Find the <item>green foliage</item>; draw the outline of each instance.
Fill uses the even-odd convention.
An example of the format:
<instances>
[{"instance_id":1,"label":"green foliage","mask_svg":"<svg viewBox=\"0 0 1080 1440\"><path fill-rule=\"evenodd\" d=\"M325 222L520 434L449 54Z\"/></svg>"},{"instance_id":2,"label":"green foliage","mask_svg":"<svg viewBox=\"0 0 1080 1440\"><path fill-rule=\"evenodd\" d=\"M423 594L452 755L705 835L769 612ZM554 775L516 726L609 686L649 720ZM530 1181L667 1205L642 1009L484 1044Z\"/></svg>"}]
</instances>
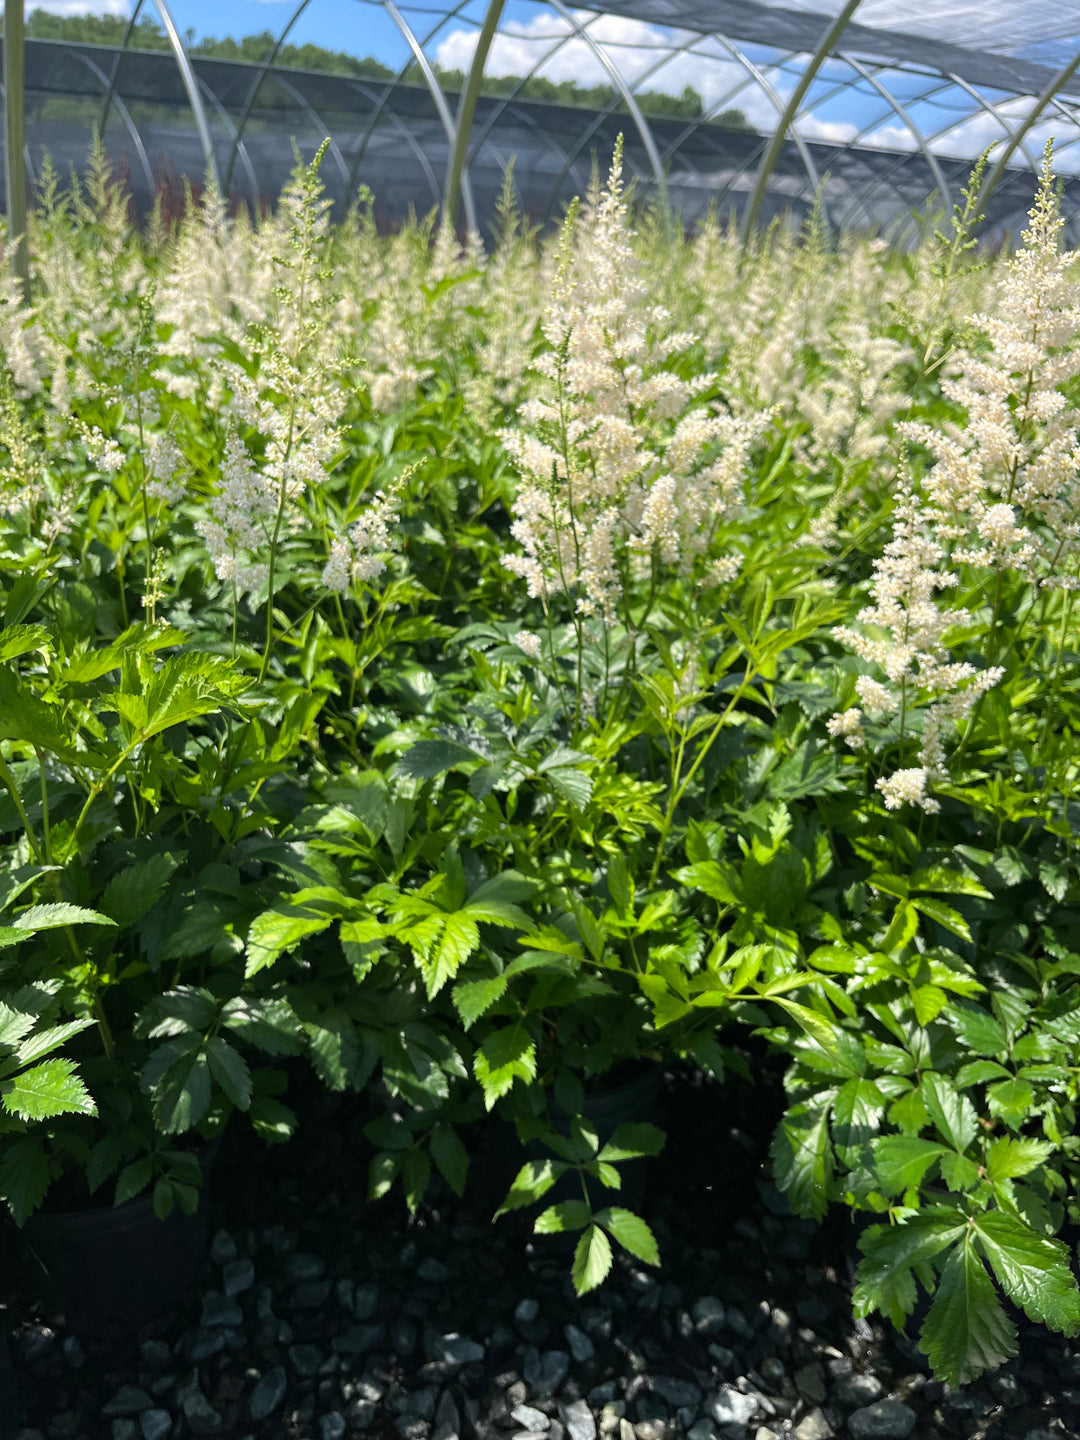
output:
<instances>
[{"instance_id":1,"label":"green foliage","mask_svg":"<svg viewBox=\"0 0 1080 1440\"><path fill-rule=\"evenodd\" d=\"M216 197L137 236L99 152L86 185L67 192L47 170L33 227L35 308L0 303L6 362L0 369L0 1194L21 1223L62 1176L117 1204L149 1193L159 1214L198 1204L199 1148L238 1123L276 1144L294 1133L286 1060L306 1062L329 1090L365 1096L369 1201L400 1195L412 1212L470 1186L477 1123L512 1126L524 1150L498 1214L528 1209L537 1236L572 1236L576 1291L602 1284L619 1250L650 1266L662 1262L647 1222L620 1203L624 1166L660 1153L665 1136L644 1117L600 1138L589 1105L622 1066L692 1065L716 1084L747 1070L747 1036L785 1062L788 1106L771 1142L772 1174L795 1212L820 1218L839 1203L863 1218L855 1310L912 1326L939 1376L963 1384L1015 1352L1014 1309L1065 1335L1080 1329L1080 1298L1060 1231L1079 1217L1076 1045L1080 1044L1076 570L1068 481L1080 360L1045 182L1022 270L1054 330L1004 355L995 349L1020 273L971 262L975 184L949 238L904 254L851 238L831 250L818 216L799 238L774 231L745 250L712 219L688 237L643 214L632 237L616 175L547 243L527 231L506 188L497 240L487 255L422 221L383 238L369 203L331 229L315 165L297 172L277 216L233 225ZM39 34L73 33L84 17L36 17ZM581 93L522 88L524 98L578 104ZM990 373L1009 403L995 410L976 387ZM1004 450L984 428L990 411L1014 431ZM341 57L297 53L284 60L334 70ZM86 21L83 38L110 40L112 21Z\"/></svg>"}]
</instances>

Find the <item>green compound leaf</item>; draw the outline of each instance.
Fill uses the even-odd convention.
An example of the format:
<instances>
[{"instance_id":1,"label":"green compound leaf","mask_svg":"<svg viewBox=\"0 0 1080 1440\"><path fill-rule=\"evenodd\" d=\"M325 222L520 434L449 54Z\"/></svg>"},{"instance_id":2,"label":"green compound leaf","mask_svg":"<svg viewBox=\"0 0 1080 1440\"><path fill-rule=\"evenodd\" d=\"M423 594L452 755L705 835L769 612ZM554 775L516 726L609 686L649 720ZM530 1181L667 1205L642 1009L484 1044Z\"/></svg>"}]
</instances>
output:
<instances>
[{"instance_id":1,"label":"green compound leaf","mask_svg":"<svg viewBox=\"0 0 1080 1440\"><path fill-rule=\"evenodd\" d=\"M612 1254L609 1240L601 1227L594 1223L585 1230L576 1246L572 1269L572 1278L575 1291L579 1296L599 1286L611 1270Z\"/></svg>"},{"instance_id":2,"label":"green compound leaf","mask_svg":"<svg viewBox=\"0 0 1080 1440\"><path fill-rule=\"evenodd\" d=\"M967 1217L962 1210L938 1206L924 1210L901 1224L889 1226L872 1226L858 1241L864 1257L859 1263L853 1301L855 1313L861 1317L879 1309L900 1329L915 1305L916 1287L913 1272L958 1239L964 1232Z\"/></svg>"},{"instance_id":3,"label":"green compound leaf","mask_svg":"<svg viewBox=\"0 0 1080 1440\"><path fill-rule=\"evenodd\" d=\"M954 1385L966 1385L986 1371L994 1369L1018 1353L1015 1324L1007 1317L984 1265L968 1236L958 1245L946 1262L934 1299L920 1333L920 1343L938 1377Z\"/></svg>"}]
</instances>

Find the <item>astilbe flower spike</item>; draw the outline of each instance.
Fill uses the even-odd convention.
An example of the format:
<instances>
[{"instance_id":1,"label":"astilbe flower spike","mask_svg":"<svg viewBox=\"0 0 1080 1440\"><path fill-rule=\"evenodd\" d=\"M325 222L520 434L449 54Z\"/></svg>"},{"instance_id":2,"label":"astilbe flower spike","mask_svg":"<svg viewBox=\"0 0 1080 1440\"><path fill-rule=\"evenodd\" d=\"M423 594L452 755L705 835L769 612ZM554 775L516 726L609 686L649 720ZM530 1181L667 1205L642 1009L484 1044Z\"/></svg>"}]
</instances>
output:
<instances>
[{"instance_id":1,"label":"astilbe flower spike","mask_svg":"<svg viewBox=\"0 0 1080 1440\"><path fill-rule=\"evenodd\" d=\"M656 563L716 584L737 571L737 556L724 556L709 570L704 565L720 523L741 504L749 449L770 421L766 413L737 418L693 401L716 380L708 374L684 381L670 362L695 342L695 335L674 331L668 311L649 302L647 283L634 253L623 186L620 142L604 189L593 187L583 212L572 206L563 228L541 329L549 347L533 365L541 380L540 393L519 407L521 425L502 434L521 476L511 531L522 551L505 559L506 568L526 581L531 597L568 596L578 615L610 622L621 609L628 583Z\"/></svg>"}]
</instances>

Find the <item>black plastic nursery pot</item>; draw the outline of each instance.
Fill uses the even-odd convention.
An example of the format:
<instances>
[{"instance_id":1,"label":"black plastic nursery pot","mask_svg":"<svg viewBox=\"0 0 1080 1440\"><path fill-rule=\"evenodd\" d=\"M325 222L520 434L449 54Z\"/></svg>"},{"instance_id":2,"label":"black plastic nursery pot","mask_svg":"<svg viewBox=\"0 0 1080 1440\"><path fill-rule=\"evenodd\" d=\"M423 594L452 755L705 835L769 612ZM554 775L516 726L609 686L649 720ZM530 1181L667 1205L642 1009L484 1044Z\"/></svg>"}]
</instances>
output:
<instances>
[{"instance_id":1,"label":"black plastic nursery pot","mask_svg":"<svg viewBox=\"0 0 1080 1440\"><path fill-rule=\"evenodd\" d=\"M150 1194L115 1207L53 1213L37 1212L27 1219L23 1232L27 1245L43 1270L43 1299L47 1307L61 1314L72 1331L94 1339L113 1340L126 1339L172 1313L184 1302L195 1285L208 1237L208 1192L210 1172L219 1147L216 1140L202 1150L199 1160L203 1180L196 1212L187 1216L176 1207L163 1221L155 1215Z\"/></svg>"}]
</instances>

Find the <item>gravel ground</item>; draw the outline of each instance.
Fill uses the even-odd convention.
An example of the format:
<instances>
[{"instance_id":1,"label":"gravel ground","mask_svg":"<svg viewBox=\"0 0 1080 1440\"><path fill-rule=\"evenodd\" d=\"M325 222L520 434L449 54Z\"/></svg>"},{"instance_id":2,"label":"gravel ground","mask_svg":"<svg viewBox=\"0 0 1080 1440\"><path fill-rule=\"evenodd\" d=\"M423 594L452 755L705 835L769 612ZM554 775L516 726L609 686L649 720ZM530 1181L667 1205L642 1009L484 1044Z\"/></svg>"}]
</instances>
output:
<instances>
[{"instance_id":1,"label":"gravel ground","mask_svg":"<svg viewBox=\"0 0 1080 1440\"><path fill-rule=\"evenodd\" d=\"M790 1217L762 1177L761 1143L777 1101L775 1081L719 1097L692 1075L671 1075L656 1118L669 1127L669 1146L650 1172L648 1209L666 1263L658 1273L621 1258L609 1283L578 1302L569 1286L567 1260L515 1215L490 1225L495 1189L458 1202L446 1194L411 1224L393 1202L366 1205L357 1101L314 1095L302 1107L304 1128L295 1144L269 1153L241 1139L223 1148L214 1181L212 1243L191 1306L158 1332L108 1350L37 1313L9 1262L5 1301L16 1322L11 1347L24 1424L13 1431L0 1368L0 1418L20 1440L165 1440L212 1435L227 1440L635 1440L830 1440L990 1440L1055 1440L1080 1435L1080 1348L1025 1326L1020 1360L975 1386L954 1390L931 1379L916 1349L885 1327L851 1320L852 1228L842 1215L822 1229ZM498 1136L490 1130L475 1145L482 1175L498 1170Z\"/></svg>"}]
</instances>

